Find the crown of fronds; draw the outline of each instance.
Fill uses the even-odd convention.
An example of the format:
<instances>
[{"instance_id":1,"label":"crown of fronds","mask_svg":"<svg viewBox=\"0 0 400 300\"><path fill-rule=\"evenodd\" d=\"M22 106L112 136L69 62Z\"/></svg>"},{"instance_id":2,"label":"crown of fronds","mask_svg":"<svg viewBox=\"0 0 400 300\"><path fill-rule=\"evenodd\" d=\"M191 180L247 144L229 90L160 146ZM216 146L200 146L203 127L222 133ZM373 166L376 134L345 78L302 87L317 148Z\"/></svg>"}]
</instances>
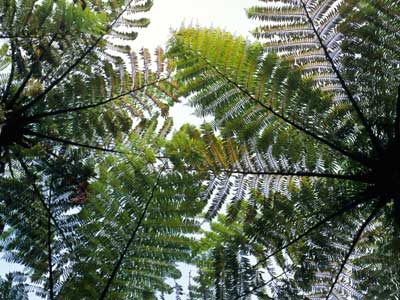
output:
<instances>
[{"instance_id":1,"label":"crown of fronds","mask_svg":"<svg viewBox=\"0 0 400 300\"><path fill-rule=\"evenodd\" d=\"M80 1L76 3L65 1L55 3L51 1L6 1L0 8L1 12L4 16L1 23L1 37L4 42L1 52L1 86L2 90L0 114L1 120L1 166L15 158L13 151L19 151L17 147L31 148L41 142L49 152L57 145L64 144L113 152L114 142L123 140L123 134L131 130L133 117L151 117L157 111L161 111L162 115L167 116L168 107L174 100L173 88L167 81L169 74L168 67L161 49L157 49L154 64L148 50L143 48L139 58L127 46L123 49L129 53L129 59L116 45L113 37L114 31L121 27L125 30L127 39L135 38L128 33L149 23L143 19L137 22L132 21L133 14L137 12L146 12L151 6L151 1L127 1L121 9L122 2L104 3Z\"/></svg>"},{"instance_id":2,"label":"crown of fronds","mask_svg":"<svg viewBox=\"0 0 400 300\"><path fill-rule=\"evenodd\" d=\"M388 259L397 257L394 245L398 239L398 219L395 215L399 208L397 183L384 183L385 179L398 173L400 162L392 154L399 149L400 98L398 90L398 46L391 29L398 27L398 18L388 18L394 2L367 4L363 2L347 2L340 9L340 27L334 20L339 11L331 2L320 3L321 7L312 2L283 1L279 3L268 2L269 8L261 12L269 26L278 26L294 50L289 47L277 54L260 44L253 44L218 30L188 28L178 31L171 42L169 54L177 60L177 77L183 84L182 95L189 96L191 102L201 115L213 115L215 127L219 129L223 139L219 141L220 152L210 148L212 144L208 138L210 157L217 161L220 177L213 176L206 191L211 200L209 216L214 216L227 198L239 203L238 207L228 206L228 212L239 213L241 202L236 201L236 195L247 200L247 222L254 224L248 234L265 247L266 254L258 260L257 267L279 265L282 272L264 279L270 295L278 299L328 299L353 297L359 299L371 299L380 293L377 289L367 288L373 277L367 277L368 269L391 296L398 288L398 283L390 273L395 268ZM295 67L295 56L312 50L322 49L322 55L316 56L328 64L334 74L333 81L340 84L340 90L328 89L318 81L321 74L315 71L310 79L305 66ZM297 37L290 29L292 20L309 28L314 37L312 42L295 46ZM267 193L253 180L246 195L236 194L246 185L245 176L252 178L269 177L276 187ZM322 38L310 14L315 14L331 33L332 45ZM248 153L241 159L232 159L231 151L225 151L232 139ZM339 57L333 57L331 52L334 47L341 47ZM367 52L362 40L366 38L373 51ZM381 231L386 225L391 229L384 237ZM378 245L370 238L375 234L380 237ZM231 173L239 174L238 180L228 179ZM363 257L374 263L367 266L362 264ZM391 271L379 273L383 264ZM371 16L377 12L380 18L375 22ZM387 246L384 257L380 253L383 245ZM258 290L255 286L253 291L246 293L243 297ZM222 157L228 157L225 167ZM387 26L389 30L385 35L383 31ZM212 160L207 162L215 168ZM267 164L258 163L267 159Z\"/></svg>"},{"instance_id":3,"label":"crown of fronds","mask_svg":"<svg viewBox=\"0 0 400 300\"><path fill-rule=\"evenodd\" d=\"M10 226L2 235L2 248L8 261L20 263L32 270L31 281L43 288L40 295L58 297L65 299L132 299L136 298L156 299L156 292L172 293L172 288L165 282L166 278L180 278L180 272L174 264L179 261L188 262L190 258L190 246L194 239L189 236L200 228L195 218L202 210L204 203L198 196L201 184L197 174L189 174L173 166L173 162L163 158L158 159L166 145L165 136L171 128L171 122L167 121L159 126L156 116L146 124L139 124L134 130L122 149L124 155L106 157L93 168L93 160L84 159L81 166L66 163L63 159L78 160L82 153L75 152L75 159L71 153L39 164L25 164L21 162L22 169L1 186L1 196L3 200L0 212L0 218ZM18 196L19 202L13 201Z\"/></svg>"}]
</instances>

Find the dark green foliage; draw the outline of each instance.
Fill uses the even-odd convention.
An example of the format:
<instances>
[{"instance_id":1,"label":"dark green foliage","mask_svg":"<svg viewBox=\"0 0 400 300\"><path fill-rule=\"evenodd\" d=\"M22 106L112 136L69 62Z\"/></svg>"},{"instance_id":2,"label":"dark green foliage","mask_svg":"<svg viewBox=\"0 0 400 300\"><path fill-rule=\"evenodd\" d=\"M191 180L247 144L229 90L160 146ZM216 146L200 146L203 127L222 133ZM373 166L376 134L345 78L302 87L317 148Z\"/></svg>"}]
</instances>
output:
<instances>
[{"instance_id":1,"label":"dark green foliage","mask_svg":"<svg viewBox=\"0 0 400 300\"><path fill-rule=\"evenodd\" d=\"M398 1L262 0L262 5L248 10L248 16L265 23L253 32L261 41L253 43L218 29L188 28L179 30L170 41L167 54L159 47L152 58L148 49L133 53L126 41L137 37L135 28L148 26L147 18L132 19L132 13L147 11L153 2L51 1L9 0L0 3L0 32L5 42L0 51L0 168L0 231L1 249L6 260L24 265L27 275L8 276L0 285L3 298L26 298L28 289L47 299L165 299L166 294L174 293L176 299L184 299L183 286L166 284L181 277L177 262L196 263L198 271L189 281L189 298L206 300L291 299L398 299L400 272L400 165L399 14ZM213 122L198 129L187 124L167 140L172 124L167 111L179 97L187 97L200 116L213 116ZM210 222L210 230L199 229L203 219ZM88 149L109 152L102 156Z\"/></svg>"},{"instance_id":2,"label":"dark green foliage","mask_svg":"<svg viewBox=\"0 0 400 300\"><path fill-rule=\"evenodd\" d=\"M14 273L10 273L6 274L5 279L0 278L0 300L28 300L28 293L29 289L25 283L26 277L20 273L16 272Z\"/></svg>"},{"instance_id":3,"label":"dark green foliage","mask_svg":"<svg viewBox=\"0 0 400 300\"><path fill-rule=\"evenodd\" d=\"M151 136L156 126L155 121L161 113L165 122L157 133L161 140L170 130L173 121L168 117L168 107L174 103L174 87L168 81L170 67L161 49L156 49L154 69L151 55L147 49L142 49L139 57L129 48L118 45L118 39L131 39L136 37L135 28L147 26L148 20L143 18L134 21L132 13L148 11L153 2L121 1L104 2L92 1L26 1L12 0L0 3L0 37L4 42L0 55L1 66L0 133L0 157L1 165L0 200L1 246L5 259L25 266L34 285L42 286L44 290L38 292L41 297L72 299L93 299L91 293L99 295L108 278L108 272L124 247L124 231L120 237L120 244L102 244L103 249L113 250L98 253L92 257L93 265L88 267L88 257L79 256L89 253L86 244L98 245L103 240L91 240L95 234L89 224L100 226L101 217L94 213L100 210L107 211L109 198L96 204L91 202L90 185L107 180L97 175L104 159L91 149L113 153L129 152L117 149L117 144L130 141L143 135ZM171 290L162 282L166 276L178 276L179 272L172 266L174 261L187 256L190 239L173 234L193 230L196 226L194 221L181 226L179 217L172 208L171 216L167 220L164 245L155 243L161 232L143 246L153 257L137 257L137 266L131 266L115 280L118 284L110 290L113 299L126 299L139 294L153 300L156 290ZM160 193L155 178L158 170L148 165L155 160L150 148L138 169L150 168L141 176L148 181L147 189L143 182L135 185L143 193L148 192L152 181ZM135 194L130 201L131 208L120 221L139 218L146 196ZM176 211L180 212L179 200L183 198L172 193L163 198L157 194L152 200L156 202L166 199L175 203ZM92 280L97 277L96 263L104 270L104 277L95 284ZM108 196L115 197L113 209L124 200L112 191ZM159 268L148 271L141 266L148 261ZM170 247L175 242L183 247L169 251L157 248ZM125 228L125 222L111 226L112 218L108 229ZM184 180L178 175L164 172L169 179ZM135 282L131 280L132 275L142 272L142 276ZM110 159L117 164L123 164L122 157ZM86 288L76 289L76 281L79 285L92 284ZM131 284L120 290L128 280ZM125 64L124 59L130 59L130 64ZM142 160L140 154L134 159ZM130 166L127 160L124 169ZM88 276L81 279L81 273ZM110 210L110 218L115 217ZM105 39L107 33L111 38Z\"/></svg>"},{"instance_id":4,"label":"dark green foliage","mask_svg":"<svg viewBox=\"0 0 400 300\"><path fill-rule=\"evenodd\" d=\"M132 38L136 25L127 23L126 10L147 11L151 6L151 2L139 3L128 1L124 9L120 8L124 1L103 2L93 1L56 1L11 0L1 2L0 11L2 18L0 24L0 37L4 43L0 52L1 67L1 81L0 118L1 126L0 157L3 171L6 163L12 167L16 154L21 155L21 147L29 149L39 144L48 152L56 152L60 144L66 144L101 150L112 150L116 142L121 141L124 135L132 126L131 116L124 107L137 102L132 95L135 91L157 82L167 72L152 72L149 67L136 72L135 76L143 71L145 79L138 86L128 73L123 62L124 53L118 52L112 57L106 52L118 48L118 42L107 42L104 38L106 34L115 35L114 31L123 26L126 34L119 34L127 39ZM146 22L142 18L139 23L143 26ZM158 59L158 64L164 64L163 59ZM137 113L143 113L141 109L136 109ZM24 152L25 157L30 153ZM132 15L128 19L132 22ZM161 100L159 106L164 105Z\"/></svg>"},{"instance_id":5,"label":"dark green foliage","mask_svg":"<svg viewBox=\"0 0 400 300\"><path fill-rule=\"evenodd\" d=\"M201 116L210 115L214 118L214 127L220 131L219 150L207 149L217 161L210 164L210 169L219 171L210 175L206 197L212 198L208 217L212 217L223 207L222 203L228 200L227 213L232 222L244 213L248 228L247 234L251 242L262 245L264 254L257 258L258 263L250 268L255 270L274 269L277 276L263 277L268 295L276 299L301 299L305 298L328 299L377 299L381 297L394 297L399 289L398 241L400 232L398 222L400 164L397 157L400 134L398 44L393 32L399 29L396 1L370 3L363 1L285 1L263 1L265 6L249 9L249 15L267 22L255 32L267 42L263 45L249 42L220 30L196 28L189 28L178 31L170 42L169 55L177 60L177 77L182 83L181 95L188 97ZM223 263L230 260L215 248L211 248L204 253L216 252ZM210 263L208 267L216 272L211 278L219 279L219 267ZM187 157L187 164L197 165ZM245 295L256 293L257 287ZM203 154L206 163L210 154Z\"/></svg>"},{"instance_id":6,"label":"dark green foliage","mask_svg":"<svg viewBox=\"0 0 400 300\"><path fill-rule=\"evenodd\" d=\"M193 242L191 235L198 231L199 224L196 218L205 204L198 196L202 187L200 177L196 173L190 174L179 168L175 168L171 161L157 158L164 147L170 147L163 137L169 129L162 127L161 132L155 130L157 123L155 118L146 125L147 130L138 130L132 133L127 144L120 149L125 155L104 157L93 169L93 160L83 160L79 169L74 169L77 165L60 164L61 156L56 160L49 159L45 165L28 165L29 171L17 173L22 177L3 182L1 193L4 202L0 216L10 227L3 235L2 245L8 260L22 264L32 270L31 280L44 286L45 291L53 290L56 296L63 299L103 299L101 295L105 288L109 284L105 299L154 299L157 291L172 293L172 288L164 282L167 277L178 279L181 275L174 263L191 261L190 246ZM49 209L51 214L51 260L56 262L52 267L54 284L49 283L48 275L49 252L46 246L49 242L47 229ZM116 274L110 281L114 268ZM36 174L26 178L27 174ZM76 160L80 153L75 153ZM18 198L18 202L12 200Z\"/></svg>"},{"instance_id":7,"label":"dark green foliage","mask_svg":"<svg viewBox=\"0 0 400 300\"><path fill-rule=\"evenodd\" d=\"M262 285L263 281L261 277L261 273L252 268L250 261L251 256L259 256L262 248L256 243L251 243L246 231L246 225L244 222L244 213L233 222L229 222L225 217L220 216L217 222L211 223L210 231L203 232L204 236L195 247L196 259L196 264L199 268L198 274L194 279L194 284L191 288L192 299L250 299L250 294L246 294L255 286ZM261 299L265 299L262 290L256 293Z\"/></svg>"}]
</instances>

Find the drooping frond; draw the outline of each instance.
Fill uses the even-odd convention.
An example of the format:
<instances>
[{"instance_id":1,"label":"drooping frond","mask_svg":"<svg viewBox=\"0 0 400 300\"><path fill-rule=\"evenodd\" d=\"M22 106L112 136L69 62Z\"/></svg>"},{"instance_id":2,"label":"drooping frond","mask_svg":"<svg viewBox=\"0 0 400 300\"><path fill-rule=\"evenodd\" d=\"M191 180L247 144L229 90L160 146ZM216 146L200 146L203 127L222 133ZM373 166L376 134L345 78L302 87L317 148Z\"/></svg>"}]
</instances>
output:
<instances>
[{"instance_id":1,"label":"drooping frond","mask_svg":"<svg viewBox=\"0 0 400 300\"><path fill-rule=\"evenodd\" d=\"M51 294L64 299L102 299L106 296L115 299L140 298L145 296L153 300L157 291L171 293L171 287L165 282L166 278L180 278L180 271L175 267L175 262L184 262L190 260L190 245L194 240L189 236L198 230L199 224L195 217L201 212L205 202L198 197L202 183L196 173L190 174L178 168L174 170L173 163L167 159L158 159L166 142L163 136L169 129L171 122L167 121L159 126L156 116L131 134L127 143L120 149L125 155L107 157L93 168L93 159L83 159L80 168L75 164L68 164L64 159L75 161L83 152L75 152L75 158L67 147L65 156L60 155L39 165L27 164L21 159L21 168L15 175L15 179L8 179L1 187L0 193L3 201L0 212L0 219L10 226L7 234L2 235L2 249L9 261L17 262L35 271L32 278ZM47 277L52 260L52 275ZM47 179L43 182L38 181L34 176ZM28 205L31 209L28 216L26 211ZM42 247L43 242L50 247ZM76 289L77 283L83 287ZM13 201L18 196L19 202ZM23 189L24 184L30 188Z\"/></svg>"},{"instance_id":2,"label":"drooping frond","mask_svg":"<svg viewBox=\"0 0 400 300\"><path fill-rule=\"evenodd\" d=\"M381 295L377 289L369 289L373 276L377 276L375 283L382 284L390 295L399 288L398 281L393 279L391 261L397 257L393 247L398 238L398 187L399 181L386 181L399 172L399 161L394 153L399 151L400 98L398 88L398 35L398 10L391 11L398 1L368 4L361 1L338 2L334 1L265 1L267 8L257 8L253 13L269 25L268 45L253 44L222 31L197 28L181 29L170 43L170 55L177 60L177 77L184 84L180 94L188 97L200 115L214 117L213 125L221 134L221 138L209 139L210 133L188 133L186 144L194 149L195 155L185 155L185 163L201 170L212 169L221 171L211 175L203 194L210 201L208 216L213 217L217 211L227 212L233 221L241 214L245 214L251 240L260 244L265 252L256 257L258 263L252 267L269 273L262 284L235 298L246 297L265 287L268 296L278 299L372 299ZM232 140L239 145L239 155L232 155L225 148ZM221 265L209 265L216 279ZM256 182L263 176L268 177L264 187ZM366 267L362 262L363 257L374 263ZM390 229L385 235L380 231L386 224ZM370 236L379 232L379 244ZM292 170L303 172L303 176L293 175ZM204 138L208 147L196 142ZM203 156L202 164L196 163L198 156ZM385 264L388 270L377 275ZM229 204L226 208L222 205L226 199ZM323 174L336 177L320 178ZM385 256L378 255L378 251L385 252ZM366 276L369 269L374 275Z\"/></svg>"},{"instance_id":3,"label":"drooping frond","mask_svg":"<svg viewBox=\"0 0 400 300\"><path fill-rule=\"evenodd\" d=\"M75 249L82 255L89 257L87 261L76 264L73 268L81 276L68 279L60 295L67 299L89 299L96 298L103 299L101 293L108 285L107 296L114 299L141 298L145 294L153 299L156 291L171 292L171 288L164 281L166 277L179 278L181 272L173 265L178 261L188 261L190 252L189 246L192 240L188 235L194 233L199 225L194 219L203 205L197 197L196 189L200 189L200 183L195 176L172 170L166 162L156 163L154 150L163 144L157 145L157 132L144 131L141 135L144 139L140 142L138 136L132 138L133 151L122 159L108 158L100 167L100 178L90 186L89 202L81 211L80 216L84 223L78 231L82 244ZM86 281L85 287L79 291L75 290L76 283ZM153 150L144 141L154 139ZM84 254L91 249L98 249L89 256ZM92 271L86 271L90 264ZM110 280L112 273L114 278Z\"/></svg>"},{"instance_id":4,"label":"drooping frond","mask_svg":"<svg viewBox=\"0 0 400 300\"><path fill-rule=\"evenodd\" d=\"M319 36L324 45L329 49L329 54L336 63L340 60L340 43L343 35L337 31L337 26L343 19L338 12L344 1L340 0L335 0L309 1L305 0L279 1L262 1L262 5L249 8L247 12L249 18L257 20L263 23L253 31L253 35L262 41L268 51L272 51L287 57L296 65L300 66L306 77L310 77L317 82L317 86L332 85L331 90L337 91L338 96L342 94L341 86L332 69L332 67L326 59L326 54L322 48L318 36ZM314 24L309 24L311 19Z\"/></svg>"},{"instance_id":5,"label":"drooping frond","mask_svg":"<svg viewBox=\"0 0 400 300\"><path fill-rule=\"evenodd\" d=\"M205 173L208 177L207 186L202 194L203 199L209 202L207 217L212 218L217 215L223 205L227 202L231 203L230 208L233 215L237 213L236 209L241 205L242 201L248 201L252 196L252 191L256 190L266 198L278 193L290 198L292 193L296 193L303 182L309 183L310 177L314 181L326 181L334 183L338 180L345 180L363 183L368 181L367 177L341 174L321 160L314 161L310 158L302 157L298 162L292 163L283 156L274 156L271 146L265 151L250 144L241 144L233 137L223 139L214 134L210 125L204 124L201 131L187 125L181 128L180 132L175 133L172 139L173 143L167 148L166 155L184 169ZM181 152L183 148L186 152Z\"/></svg>"},{"instance_id":6,"label":"drooping frond","mask_svg":"<svg viewBox=\"0 0 400 300\"><path fill-rule=\"evenodd\" d=\"M187 28L177 32L170 46L170 56L177 58L178 77L182 83L181 95L190 95L191 103L201 115L213 115L216 128L223 128L224 134L235 135L244 140L251 137L265 149L272 143L279 147L279 141L285 141L284 146L276 152L284 154L290 151L292 156L297 155L296 162L302 152L311 154L313 147L327 147L335 152L366 165L368 161L363 157L362 151L370 146L366 136L361 134L351 114L351 108L348 104L334 102L329 94L313 88L312 82L301 78L300 72L291 69L289 62L280 58L273 53L265 54L262 46L258 43L252 44L223 31L215 30ZM311 141L307 145L303 141ZM356 143L357 147L350 150Z\"/></svg>"},{"instance_id":7,"label":"drooping frond","mask_svg":"<svg viewBox=\"0 0 400 300\"><path fill-rule=\"evenodd\" d=\"M264 23L253 31L254 35L262 41L267 51L273 51L287 58L302 71L303 77L312 79L317 86L333 94L335 101L340 102L346 101L350 103L370 138L373 146L379 152L383 152L381 138L388 140L392 137L386 135L383 128L388 122L382 118L393 116L395 109L395 96L399 74L399 52L398 37L395 32L398 32L398 1L376 2L366 4L362 1L322 0L262 1L263 5L248 9L248 16Z\"/></svg>"}]
</instances>

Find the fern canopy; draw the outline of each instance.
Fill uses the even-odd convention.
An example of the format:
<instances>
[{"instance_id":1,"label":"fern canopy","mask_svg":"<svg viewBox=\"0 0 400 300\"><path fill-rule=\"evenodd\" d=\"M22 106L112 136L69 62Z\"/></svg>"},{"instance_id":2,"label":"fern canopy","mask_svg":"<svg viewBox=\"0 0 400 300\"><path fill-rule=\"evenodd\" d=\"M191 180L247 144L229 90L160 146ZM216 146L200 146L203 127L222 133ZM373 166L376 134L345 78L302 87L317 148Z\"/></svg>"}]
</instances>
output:
<instances>
[{"instance_id":1,"label":"fern canopy","mask_svg":"<svg viewBox=\"0 0 400 300\"><path fill-rule=\"evenodd\" d=\"M398 0L375 1L355 0L261 0L258 6L247 9L248 16L261 24L252 32L258 41L252 42L219 29L183 28L174 33L164 54L164 49L132 51L129 44L150 21L143 15L152 7L152 1L65 1L5 0L0 5L0 105L0 249L7 261L23 265L25 272L9 274L0 284L0 299L27 299L30 292L47 299L165 299L165 295L174 293L177 300L184 298L184 287L176 281L182 276L178 263L195 263L198 272L189 278L189 296L191 300L310 299L397 299L400 286L400 170L399 5ZM183 98L187 99L200 117L211 117L211 121L197 128L187 124L169 136L173 123L168 108Z\"/></svg>"},{"instance_id":2,"label":"fern canopy","mask_svg":"<svg viewBox=\"0 0 400 300\"><path fill-rule=\"evenodd\" d=\"M389 12L395 2L366 5L362 2L314 1L288 1L276 2L262 1L265 5L249 9L248 15L268 24L257 29L255 35L265 41L253 43L218 29L186 28L177 31L170 42L168 54L177 60L177 78L182 84L181 95L187 97L200 116L213 116L212 126L220 132L221 137L213 136L211 126L196 137L207 146L202 160L208 162L212 170L205 195L211 202L207 216L212 219L223 207L231 223L244 217L246 234L252 244L262 245L264 254L259 257L241 273L262 271L264 284L249 283L251 287L233 300L265 290L270 297L278 299L344 299L351 297L358 299L375 299L383 294L370 286L381 285L387 295L394 295L398 289L398 269L397 243L399 232L397 212L399 205L398 174L399 160L391 154L398 151L399 131L398 50L390 30L385 33L379 30L385 28L398 28L398 21ZM228 263L228 257L220 263L204 265L208 278L199 276L210 283L221 280L219 273L223 264ZM209 244L198 257L211 257L220 247ZM240 237L225 237L219 244L240 242ZM217 288L212 297L224 299ZM364 38L371 42L371 47L365 49ZM212 228L210 234L218 235L220 229ZM379 21L368 17L377 12ZM372 259L371 264L365 265L362 261Z\"/></svg>"}]
</instances>

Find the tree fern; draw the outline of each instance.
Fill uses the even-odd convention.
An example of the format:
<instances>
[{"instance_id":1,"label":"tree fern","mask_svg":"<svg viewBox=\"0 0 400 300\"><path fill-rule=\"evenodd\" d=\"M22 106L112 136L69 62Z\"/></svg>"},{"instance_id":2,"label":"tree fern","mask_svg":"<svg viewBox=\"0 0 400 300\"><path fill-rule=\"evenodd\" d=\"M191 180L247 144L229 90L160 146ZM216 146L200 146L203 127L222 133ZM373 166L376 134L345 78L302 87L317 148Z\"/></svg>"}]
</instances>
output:
<instances>
[{"instance_id":1,"label":"tree fern","mask_svg":"<svg viewBox=\"0 0 400 300\"><path fill-rule=\"evenodd\" d=\"M77 3L44 1L6 1L0 8L4 17L1 24L2 38L4 42L2 57L3 64L10 67L2 72L2 105L1 158L2 164L13 159L14 145L30 148L42 140L50 144L67 144L107 151L112 148L114 139L121 140L121 133L130 129L130 117L127 111L110 102L129 102L123 106L130 106L133 101L129 97L134 92L156 83L145 80L144 86L138 86L127 71L123 53L117 49L114 55L106 54L108 50L118 46L113 37L114 29L123 28L127 33L125 38L131 38L128 32L133 32L136 25L141 27L147 23L142 20L138 23L127 24L134 13L147 11L152 5L149 1L136 3L129 1L121 8L122 3L102 3L81 1ZM148 79L153 79L158 82L166 72L158 72L157 76L147 75ZM165 113L167 109L161 100L157 102ZM130 109L140 115L143 109ZM102 143L98 140L99 134L104 138ZM148 67L143 73L152 73ZM158 59L159 64L164 64L163 60ZM115 127L121 127L122 131L118 131ZM164 90L169 89L164 83ZM128 9L130 16L126 16Z\"/></svg>"},{"instance_id":2,"label":"tree fern","mask_svg":"<svg viewBox=\"0 0 400 300\"><path fill-rule=\"evenodd\" d=\"M22 177L4 184L1 194L4 201L1 218L12 227L3 236L3 250L9 260L22 264L32 271L31 280L42 286L50 298L81 299L155 299L157 290L169 294L173 288L164 282L167 277L180 278L180 271L175 267L176 262L190 260L190 246L194 239L188 236L197 231L199 225L195 218L205 205L198 196L202 184L197 174L187 174L181 169L174 169L171 161L157 157L165 145L164 137L167 124L158 131L156 117L143 129L138 129L130 135L129 149L120 149L125 155L107 157L95 167L96 176L90 165L91 160L83 160L88 165L75 170L79 172L74 178L73 170L64 169L64 162L57 170L57 161L50 161L44 166L28 165L26 171L14 174L22 176L32 173L36 177L26 178L30 189L21 189ZM11 201L14 196L30 204L31 214L27 216L27 210L20 207L21 203ZM48 182L38 182L36 178L48 178ZM83 176L85 167L88 173Z\"/></svg>"},{"instance_id":3,"label":"tree fern","mask_svg":"<svg viewBox=\"0 0 400 300\"><path fill-rule=\"evenodd\" d=\"M394 245L398 238L396 210L398 199L397 183L388 183L385 179L397 177L398 160L392 156L395 146L397 122L396 105L398 94L395 88L398 68L395 64L397 52L389 53L385 68L377 71L395 76L377 85L376 93L365 94L361 102L362 85L359 89L352 82L362 82L367 73L374 82L374 69L367 65L369 52L358 61L359 54L351 45L360 41L361 32L354 33L354 28L360 26L373 31L378 30L375 23L392 28L397 21L387 18L388 12L393 3L364 5L360 2L357 10L349 3L343 4L340 27L336 26L337 7L326 1L319 7L313 2L284 1L277 5L267 2L268 8L251 11L269 22L268 26L280 26L283 48L279 55L273 54L271 48L251 43L218 30L188 28L178 31L171 42L169 54L177 60L177 77L186 86L180 93L191 98L191 102L202 115L213 115L215 127L219 129L224 141L233 140L247 149L248 154L240 160L239 171L237 159L228 160L228 178L233 173L249 176L270 175L265 189L251 183L247 211L248 221L253 225L248 234L265 247L266 253L255 267L269 267L278 265L281 271L280 276L273 276L260 287L268 286L270 295L277 298L301 299L306 297L327 299L353 297L359 299L375 297L380 292L368 288L363 280L367 270L378 270L383 264L393 271L388 256L396 260L393 250L386 248L384 259L378 251L371 255L380 261L367 267L362 265L362 257L378 249L366 236L384 224L393 229L390 234L380 235L383 244ZM327 62L333 73L333 81L339 83L341 91L332 90L319 83L323 75L315 73L309 80L306 66L295 66L293 56L321 47L323 56L312 57ZM207 193L212 202L222 200L220 191L236 200L234 194L242 189L243 179L240 175L232 181L232 189L226 189L226 182L213 175ZM336 30L343 33L338 44L333 40L340 53L338 58L332 59L330 46L326 45L316 25L309 23L314 13L321 24L325 22L323 15L327 17L326 29L336 36ZM397 275L382 272L378 279L387 292L398 290ZM384 12L376 23L370 19L365 23L364 16L374 11ZM308 28L292 31L291 22ZM382 32L382 40L392 40L390 31L385 38ZM309 43L307 36L312 34L315 39ZM376 83L380 82L382 75L376 75ZM383 42L376 41L377 50ZM237 215L238 207L230 210ZM386 95L378 99L375 94ZM250 293L255 293L259 288L254 288ZM275 188L269 189L271 181ZM346 100L339 100L338 95Z\"/></svg>"}]
</instances>

